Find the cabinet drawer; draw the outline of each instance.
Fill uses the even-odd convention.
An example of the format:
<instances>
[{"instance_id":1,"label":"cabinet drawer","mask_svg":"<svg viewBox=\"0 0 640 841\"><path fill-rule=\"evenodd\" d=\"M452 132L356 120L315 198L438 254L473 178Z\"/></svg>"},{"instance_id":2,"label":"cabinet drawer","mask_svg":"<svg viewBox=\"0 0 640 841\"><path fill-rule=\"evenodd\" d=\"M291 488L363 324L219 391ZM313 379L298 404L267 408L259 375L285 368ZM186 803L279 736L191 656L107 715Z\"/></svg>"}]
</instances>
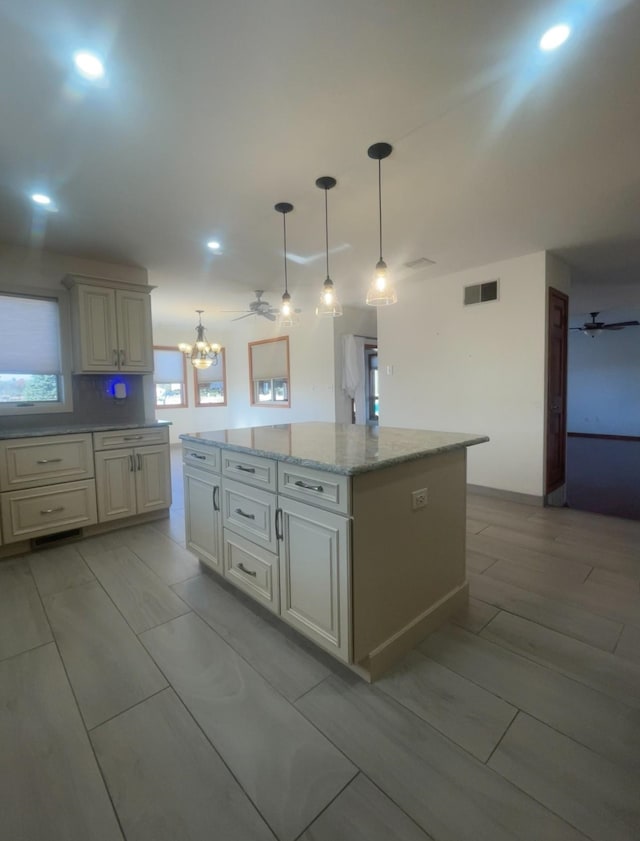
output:
<instances>
[{"instance_id":1,"label":"cabinet drawer","mask_svg":"<svg viewBox=\"0 0 640 841\"><path fill-rule=\"evenodd\" d=\"M8 543L42 535L51 534L71 528L97 523L95 485L94 479L80 482L68 483L47 488L7 492L2 494L0 500L4 541Z\"/></svg>"},{"instance_id":2,"label":"cabinet drawer","mask_svg":"<svg viewBox=\"0 0 640 841\"><path fill-rule=\"evenodd\" d=\"M219 473L220 471L220 450L218 447L195 444L191 442L183 442L182 457L185 466L190 465L201 469Z\"/></svg>"},{"instance_id":3,"label":"cabinet drawer","mask_svg":"<svg viewBox=\"0 0 640 841\"><path fill-rule=\"evenodd\" d=\"M243 590L274 612L279 613L279 579L278 556L248 541L231 531L224 529L224 575L237 586Z\"/></svg>"},{"instance_id":4,"label":"cabinet drawer","mask_svg":"<svg viewBox=\"0 0 640 841\"><path fill-rule=\"evenodd\" d=\"M0 489L4 491L54 484L93 477L93 456L90 433L83 435L53 436L25 439L14 439L1 442L1 456L6 470L0 470Z\"/></svg>"},{"instance_id":5,"label":"cabinet drawer","mask_svg":"<svg viewBox=\"0 0 640 841\"><path fill-rule=\"evenodd\" d=\"M278 462L278 492L290 498L309 503L325 509L345 514L350 513L350 477L330 472Z\"/></svg>"},{"instance_id":6,"label":"cabinet drawer","mask_svg":"<svg viewBox=\"0 0 640 841\"><path fill-rule=\"evenodd\" d=\"M267 458L221 449L222 474L251 485L275 492L277 476L276 461Z\"/></svg>"},{"instance_id":7,"label":"cabinet drawer","mask_svg":"<svg viewBox=\"0 0 640 841\"><path fill-rule=\"evenodd\" d=\"M268 492L241 484L225 478L222 484L222 492L223 502L222 506L224 526L233 530L273 552L277 552L277 543L275 531L275 518L276 496Z\"/></svg>"},{"instance_id":8,"label":"cabinet drawer","mask_svg":"<svg viewBox=\"0 0 640 841\"><path fill-rule=\"evenodd\" d=\"M167 427L153 427L151 428L139 428L93 433L93 446L96 451L109 449L169 443L169 432Z\"/></svg>"}]
</instances>

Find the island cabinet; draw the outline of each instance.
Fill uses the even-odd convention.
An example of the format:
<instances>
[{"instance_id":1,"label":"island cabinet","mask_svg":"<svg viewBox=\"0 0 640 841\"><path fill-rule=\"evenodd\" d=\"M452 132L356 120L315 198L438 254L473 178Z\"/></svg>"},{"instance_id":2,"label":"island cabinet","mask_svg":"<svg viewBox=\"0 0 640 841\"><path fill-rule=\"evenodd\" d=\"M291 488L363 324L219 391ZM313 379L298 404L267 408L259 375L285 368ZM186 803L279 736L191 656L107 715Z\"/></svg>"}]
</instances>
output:
<instances>
[{"instance_id":1,"label":"island cabinet","mask_svg":"<svg viewBox=\"0 0 640 841\"><path fill-rule=\"evenodd\" d=\"M71 294L72 335L74 366L74 373L109 372L148 373L153 371L153 351L151 319L150 293L153 287L104 281L73 276L68 276L64 281Z\"/></svg>"},{"instance_id":2,"label":"island cabinet","mask_svg":"<svg viewBox=\"0 0 640 841\"><path fill-rule=\"evenodd\" d=\"M93 433L93 444L95 455L96 488L99 523L170 508L171 500L170 462L168 431L162 428L140 429Z\"/></svg>"},{"instance_id":3,"label":"island cabinet","mask_svg":"<svg viewBox=\"0 0 640 841\"><path fill-rule=\"evenodd\" d=\"M247 447L247 429L182 435L184 447L187 546L206 564L368 680L373 680L466 602L468 588L465 571L466 447L487 440L483 437L407 430L382 430L374 434L368 428L314 423L278 426L253 437L263 445ZM211 462L191 467L194 457Z\"/></svg>"}]
</instances>

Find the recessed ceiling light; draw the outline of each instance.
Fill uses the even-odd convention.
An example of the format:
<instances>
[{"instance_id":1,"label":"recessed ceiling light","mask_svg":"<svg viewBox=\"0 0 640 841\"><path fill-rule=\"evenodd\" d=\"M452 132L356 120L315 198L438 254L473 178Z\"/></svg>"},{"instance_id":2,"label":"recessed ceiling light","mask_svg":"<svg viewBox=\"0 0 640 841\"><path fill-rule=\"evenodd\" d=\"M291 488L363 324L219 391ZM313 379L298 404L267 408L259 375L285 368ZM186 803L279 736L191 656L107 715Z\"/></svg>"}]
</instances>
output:
<instances>
[{"instance_id":1,"label":"recessed ceiling light","mask_svg":"<svg viewBox=\"0 0 640 841\"><path fill-rule=\"evenodd\" d=\"M100 79L104 76L105 72L104 66L101 60L93 53L86 51L79 51L74 53L73 58L75 66L79 74L88 80L93 81Z\"/></svg>"},{"instance_id":2,"label":"recessed ceiling light","mask_svg":"<svg viewBox=\"0 0 640 841\"><path fill-rule=\"evenodd\" d=\"M44 194L40 193L35 193L31 195L32 201L37 204L43 206L49 206L53 203L50 197Z\"/></svg>"},{"instance_id":3,"label":"recessed ceiling light","mask_svg":"<svg viewBox=\"0 0 640 841\"><path fill-rule=\"evenodd\" d=\"M551 51L562 45L569 37L571 33L571 28L566 24L558 24L547 30L540 39L539 46L542 51Z\"/></svg>"},{"instance_id":4,"label":"recessed ceiling light","mask_svg":"<svg viewBox=\"0 0 640 841\"><path fill-rule=\"evenodd\" d=\"M219 251L221 247L220 243L216 240L212 240L207 242L207 246L210 250L215 251Z\"/></svg>"}]
</instances>

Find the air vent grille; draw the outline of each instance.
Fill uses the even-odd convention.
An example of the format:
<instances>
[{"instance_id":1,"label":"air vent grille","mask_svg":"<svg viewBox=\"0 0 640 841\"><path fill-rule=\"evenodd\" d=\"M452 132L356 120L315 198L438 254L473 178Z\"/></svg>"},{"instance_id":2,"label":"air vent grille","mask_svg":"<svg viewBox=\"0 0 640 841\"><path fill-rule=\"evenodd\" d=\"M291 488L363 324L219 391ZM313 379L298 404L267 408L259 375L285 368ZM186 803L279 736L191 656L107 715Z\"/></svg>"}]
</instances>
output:
<instances>
[{"instance_id":1,"label":"air vent grille","mask_svg":"<svg viewBox=\"0 0 640 841\"><path fill-rule=\"evenodd\" d=\"M498 300L498 293L499 281L497 279L478 284L464 287L464 306L468 305Z\"/></svg>"},{"instance_id":2,"label":"air vent grille","mask_svg":"<svg viewBox=\"0 0 640 841\"><path fill-rule=\"evenodd\" d=\"M435 264L435 261L425 257L420 257L409 261L404 264L407 268L414 269L418 269L426 267Z\"/></svg>"}]
</instances>

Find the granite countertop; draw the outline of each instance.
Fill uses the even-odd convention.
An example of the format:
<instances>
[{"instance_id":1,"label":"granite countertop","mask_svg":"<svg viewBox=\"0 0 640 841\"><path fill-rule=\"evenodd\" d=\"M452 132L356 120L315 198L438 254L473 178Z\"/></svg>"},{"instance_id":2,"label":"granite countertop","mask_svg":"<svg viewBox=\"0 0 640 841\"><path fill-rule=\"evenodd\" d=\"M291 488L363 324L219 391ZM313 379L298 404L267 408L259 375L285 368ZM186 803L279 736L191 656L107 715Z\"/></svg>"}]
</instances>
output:
<instances>
[{"instance_id":1,"label":"granite countertop","mask_svg":"<svg viewBox=\"0 0 640 841\"><path fill-rule=\"evenodd\" d=\"M170 426L171 422L153 420L131 423L91 424L67 424L59 426L54 426L26 428L12 428L0 429L0 440L72 434L109 431L142 428L151 428L161 426Z\"/></svg>"},{"instance_id":2,"label":"granite countertop","mask_svg":"<svg viewBox=\"0 0 640 841\"><path fill-rule=\"evenodd\" d=\"M304 466L313 467L337 473L349 475L371 471L399 463L487 442L490 438L481 435L424 430L312 422L184 434L178 436L185 442L216 446L240 452L246 452Z\"/></svg>"}]
</instances>

